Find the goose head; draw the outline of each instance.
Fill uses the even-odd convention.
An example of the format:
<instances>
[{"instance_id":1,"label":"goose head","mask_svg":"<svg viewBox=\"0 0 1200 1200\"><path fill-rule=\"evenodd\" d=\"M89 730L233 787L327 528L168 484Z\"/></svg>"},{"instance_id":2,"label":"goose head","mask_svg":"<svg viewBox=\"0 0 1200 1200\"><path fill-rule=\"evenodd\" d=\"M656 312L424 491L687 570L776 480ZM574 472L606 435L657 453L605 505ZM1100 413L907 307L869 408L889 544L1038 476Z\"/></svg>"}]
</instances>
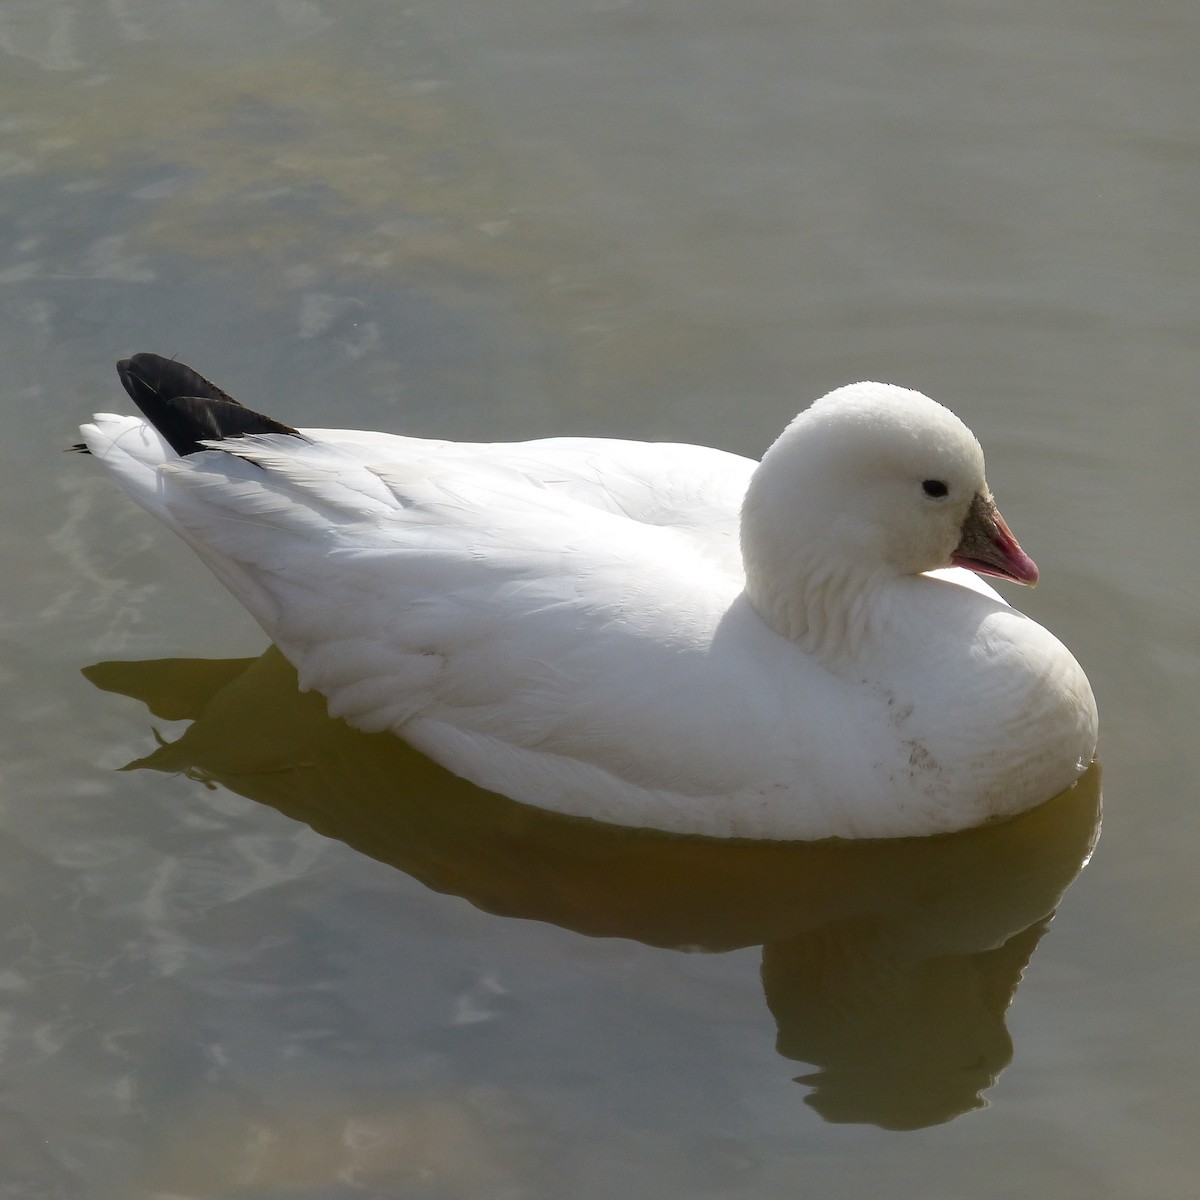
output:
<instances>
[{"instance_id":1,"label":"goose head","mask_svg":"<svg viewBox=\"0 0 1200 1200\"><path fill-rule=\"evenodd\" d=\"M952 412L920 393L892 385L866 382L835 389L799 415L767 451L752 478L743 504L741 538L748 599L768 625L826 661L850 651L855 632L870 620L889 581L952 566L1032 585L1039 575L998 512L985 478L983 451L973 434Z\"/></svg>"}]
</instances>

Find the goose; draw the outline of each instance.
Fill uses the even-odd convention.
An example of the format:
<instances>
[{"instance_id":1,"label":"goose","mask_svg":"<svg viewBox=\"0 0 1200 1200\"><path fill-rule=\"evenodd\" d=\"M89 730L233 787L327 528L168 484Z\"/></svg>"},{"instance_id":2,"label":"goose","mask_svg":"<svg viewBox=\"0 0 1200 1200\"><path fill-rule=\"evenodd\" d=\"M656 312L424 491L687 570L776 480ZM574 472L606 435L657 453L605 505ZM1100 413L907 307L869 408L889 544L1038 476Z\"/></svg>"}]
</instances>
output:
<instances>
[{"instance_id":1,"label":"goose","mask_svg":"<svg viewBox=\"0 0 1200 1200\"><path fill-rule=\"evenodd\" d=\"M695 445L569 437L501 444L459 443L344 429L295 429L243 406L183 363L143 352L117 364L121 381L143 416L100 414L81 428L84 445L131 498L181 537L251 614L333 715L366 732L390 731L469 782L526 803L606 823L721 838L810 840L933 836L1016 815L1068 789L1090 764L1096 748L1097 707L1085 673L1060 640L1005 602L980 576L1034 585L1039 573L995 508L978 440L951 411L916 391L871 381L838 388L799 413L759 461Z\"/></svg>"}]
</instances>

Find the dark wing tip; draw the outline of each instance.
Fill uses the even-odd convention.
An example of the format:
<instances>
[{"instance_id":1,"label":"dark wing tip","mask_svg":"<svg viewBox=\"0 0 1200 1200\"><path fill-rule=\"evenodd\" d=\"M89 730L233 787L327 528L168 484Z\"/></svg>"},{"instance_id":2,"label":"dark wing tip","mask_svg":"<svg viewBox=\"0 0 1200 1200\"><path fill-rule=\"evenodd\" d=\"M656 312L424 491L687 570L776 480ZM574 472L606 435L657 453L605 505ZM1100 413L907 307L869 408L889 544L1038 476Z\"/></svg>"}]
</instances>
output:
<instances>
[{"instance_id":1,"label":"dark wing tip","mask_svg":"<svg viewBox=\"0 0 1200 1200\"><path fill-rule=\"evenodd\" d=\"M237 406L237 401L197 372L179 361L145 351L119 361L116 366L122 383L133 400L142 408L142 399L153 396L168 400L175 397L187 395L224 401Z\"/></svg>"},{"instance_id":2,"label":"dark wing tip","mask_svg":"<svg viewBox=\"0 0 1200 1200\"><path fill-rule=\"evenodd\" d=\"M147 419L177 453L183 456L208 449L202 443L250 434L273 433L300 436L293 428L246 407L183 363L151 353L140 353L118 362L117 367L123 386Z\"/></svg>"}]
</instances>

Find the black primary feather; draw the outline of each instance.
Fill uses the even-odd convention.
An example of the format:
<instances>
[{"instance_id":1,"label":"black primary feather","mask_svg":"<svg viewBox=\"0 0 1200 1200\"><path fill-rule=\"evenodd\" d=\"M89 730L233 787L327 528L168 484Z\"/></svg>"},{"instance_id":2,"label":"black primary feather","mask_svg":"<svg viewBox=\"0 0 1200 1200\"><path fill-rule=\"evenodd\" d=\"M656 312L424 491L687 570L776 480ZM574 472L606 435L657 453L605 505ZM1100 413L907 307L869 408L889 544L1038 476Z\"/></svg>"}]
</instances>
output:
<instances>
[{"instance_id":1,"label":"black primary feather","mask_svg":"<svg viewBox=\"0 0 1200 1200\"><path fill-rule=\"evenodd\" d=\"M147 419L177 453L183 456L208 449L202 443L250 434L273 433L301 436L294 428L247 408L186 365L151 353L140 353L117 363L117 370L125 389Z\"/></svg>"}]
</instances>

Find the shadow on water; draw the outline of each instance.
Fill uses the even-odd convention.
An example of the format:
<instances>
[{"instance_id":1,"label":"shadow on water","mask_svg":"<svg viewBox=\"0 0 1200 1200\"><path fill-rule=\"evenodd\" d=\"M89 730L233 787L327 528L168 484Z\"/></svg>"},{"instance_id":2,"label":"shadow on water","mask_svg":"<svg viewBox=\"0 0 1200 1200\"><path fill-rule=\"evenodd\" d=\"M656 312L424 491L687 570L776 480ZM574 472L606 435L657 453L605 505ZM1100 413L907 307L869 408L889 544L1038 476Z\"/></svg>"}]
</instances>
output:
<instances>
[{"instance_id":1,"label":"shadow on water","mask_svg":"<svg viewBox=\"0 0 1200 1200\"><path fill-rule=\"evenodd\" d=\"M322 698L299 693L294 670L272 646L259 659L108 662L85 669L97 688L137 698L160 718L193 722L181 737L126 766L182 773L229 788L490 913L546 921L589 936L632 938L656 947L718 951L761 944L764 997L776 1022L778 1053L816 1068L798 1077L813 1088L806 1101L826 1119L907 1130L940 1123L985 1104L982 1095L1013 1057L1004 1017L1023 972L1063 893L1084 865L1099 833L1100 783L1094 766L1073 789L1007 823L937 838L813 843L722 841L613 827L538 810L474 787L445 771L390 734L364 735L327 716Z\"/></svg>"}]
</instances>

